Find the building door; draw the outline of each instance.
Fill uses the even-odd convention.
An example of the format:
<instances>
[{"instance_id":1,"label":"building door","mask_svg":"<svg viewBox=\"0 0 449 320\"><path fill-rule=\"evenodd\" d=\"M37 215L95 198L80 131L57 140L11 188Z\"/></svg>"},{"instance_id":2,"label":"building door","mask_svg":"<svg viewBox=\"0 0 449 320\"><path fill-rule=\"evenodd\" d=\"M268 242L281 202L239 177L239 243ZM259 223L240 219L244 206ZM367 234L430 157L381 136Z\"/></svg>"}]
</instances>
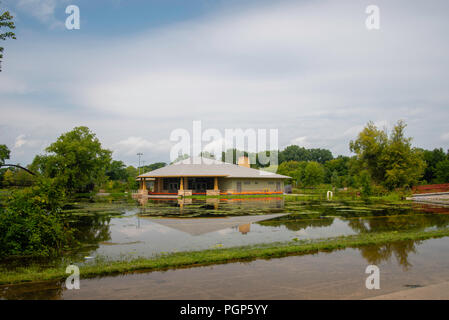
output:
<instances>
[{"instance_id":1,"label":"building door","mask_svg":"<svg viewBox=\"0 0 449 320\"><path fill-rule=\"evenodd\" d=\"M242 192L242 183L241 182L237 182L237 191L238 193Z\"/></svg>"},{"instance_id":2,"label":"building door","mask_svg":"<svg viewBox=\"0 0 449 320\"><path fill-rule=\"evenodd\" d=\"M280 188L281 190L280 182L276 182L276 191L281 191Z\"/></svg>"},{"instance_id":3,"label":"building door","mask_svg":"<svg viewBox=\"0 0 449 320\"><path fill-rule=\"evenodd\" d=\"M179 184L177 183L169 183L169 192L174 192L178 190L179 188Z\"/></svg>"}]
</instances>

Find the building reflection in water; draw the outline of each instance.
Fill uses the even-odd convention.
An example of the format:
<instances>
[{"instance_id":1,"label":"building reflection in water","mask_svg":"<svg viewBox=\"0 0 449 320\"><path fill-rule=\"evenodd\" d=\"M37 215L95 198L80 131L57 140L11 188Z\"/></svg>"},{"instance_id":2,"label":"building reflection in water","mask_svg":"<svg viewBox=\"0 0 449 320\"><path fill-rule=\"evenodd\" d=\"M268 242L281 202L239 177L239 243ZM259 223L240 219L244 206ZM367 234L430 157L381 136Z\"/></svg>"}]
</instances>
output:
<instances>
[{"instance_id":1,"label":"building reflection in water","mask_svg":"<svg viewBox=\"0 0 449 320\"><path fill-rule=\"evenodd\" d=\"M257 211L258 214L271 213L281 213L284 209L284 199L280 197L248 198L208 198L204 199L188 198L157 198L139 197L137 200L139 204L141 214L145 215L162 216L175 215L179 214L197 216L215 214L215 211L222 210L225 215L238 215L247 215Z\"/></svg>"},{"instance_id":2,"label":"building reflection in water","mask_svg":"<svg viewBox=\"0 0 449 320\"><path fill-rule=\"evenodd\" d=\"M238 231L243 234L248 234L246 233L250 232L250 226L251 224L249 223L247 224L243 224L238 226Z\"/></svg>"}]
</instances>

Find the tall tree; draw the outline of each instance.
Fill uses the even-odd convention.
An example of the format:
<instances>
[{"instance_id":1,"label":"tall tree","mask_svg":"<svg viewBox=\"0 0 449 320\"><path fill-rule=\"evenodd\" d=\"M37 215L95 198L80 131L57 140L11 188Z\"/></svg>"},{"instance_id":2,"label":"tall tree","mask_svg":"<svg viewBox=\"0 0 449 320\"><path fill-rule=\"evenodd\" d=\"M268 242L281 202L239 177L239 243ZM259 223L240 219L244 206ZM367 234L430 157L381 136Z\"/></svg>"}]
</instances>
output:
<instances>
[{"instance_id":1,"label":"tall tree","mask_svg":"<svg viewBox=\"0 0 449 320\"><path fill-rule=\"evenodd\" d=\"M368 170L372 178L379 182L383 181L385 173L384 167L380 166L380 161L383 152L388 141L388 136L386 132L377 128L371 120L359 134L358 137L355 141L350 141L350 151L356 154L358 162L361 164L362 168Z\"/></svg>"},{"instance_id":2,"label":"tall tree","mask_svg":"<svg viewBox=\"0 0 449 320\"><path fill-rule=\"evenodd\" d=\"M425 161L427 165L424 174L424 179L427 183L431 183L435 182L437 177L436 168L439 162L449 159L445 152L444 152L442 148L437 149L436 147L433 151L427 150L422 150L423 156Z\"/></svg>"},{"instance_id":3,"label":"tall tree","mask_svg":"<svg viewBox=\"0 0 449 320\"><path fill-rule=\"evenodd\" d=\"M313 149L308 149L308 151L310 155L310 161L314 161L322 164L333 159L333 156L330 150L318 148L311 148Z\"/></svg>"},{"instance_id":4,"label":"tall tree","mask_svg":"<svg viewBox=\"0 0 449 320\"><path fill-rule=\"evenodd\" d=\"M411 143L412 138L406 138L404 132L406 125L402 120L398 121L389 138L385 130L380 130L371 122L360 132L357 140L350 142L350 150L356 154L356 163L354 167L358 167L359 171L367 170L373 180L377 183L384 184L387 188L392 189L399 187L410 187L416 184L424 173L425 165L422 154L418 149L412 148Z\"/></svg>"},{"instance_id":5,"label":"tall tree","mask_svg":"<svg viewBox=\"0 0 449 320\"><path fill-rule=\"evenodd\" d=\"M296 186L300 183L303 178L304 174L304 170L307 164L307 162L290 161L286 161L282 163L278 166L277 174L278 173L284 175L289 176L293 179L286 181L289 183L294 182L295 187Z\"/></svg>"},{"instance_id":6,"label":"tall tree","mask_svg":"<svg viewBox=\"0 0 449 320\"><path fill-rule=\"evenodd\" d=\"M284 150L279 153L279 162L281 163L287 161L310 161L310 154L306 148L302 147L297 146L299 145L289 145L291 146L287 146Z\"/></svg>"},{"instance_id":7,"label":"tall tree","mask_svg":"<svg viewBox=\"0 0 449 320\"><path fill-rule=\"evenodd\" d=\"M7 146L3 144L4 145L0 145L0 165L4 164L5 162L5 160L9 159L10 155L10 151L8 147Z\"/></svg>"},{"instance_id":8,"label":"tall tree","mask_svg":"<svg viewBox=\"0 0 449 320\"><path fill-rule=\"evenodd\" d=\"M15 33L11 31L7 31L3 32L2 28L5 28L11 30L15 29L15 26L13 20L12 22L13 16L10 15L9 11L6 11L0 14L0 40L5 40L8 38L12 39L16 39ZM4 48L0 46L0 73L1 71L1 61L3 57Z\"/></svg>"},{"instance_id":9,"label":"tall tree","mask_svg":"<svg viewBox=\"0 0 449 320\"><path fill-rule=\"evenodd\" d=\"M323 164L327 161L332 160L333 156L330 150L318 148L307 149L303 147L299 147L298 145L291 145L286 147L283 151L279 152L279 163L287 161L314 161Z\"/></svg>"},{"instance_id":10,"label":"tall tree","mask_svg":"<svg viewBox=\"0 0 449 320\"><path fill-rule=\"evenodd\" d=\"M417 184L419 180L423 175L426 164L423 159L423 154L418 150L411 147L412 137L405 137L404 131L407 125L401 119L394 127L381 158L380 164L385 170L384 185L390 189L401 187L410 187Z\"/></svg>"},{"instance_id":11,"label":"tall tree","mask_svg":"<svg viewBox=\"0 0 449 320\"><path fill-rule=\"evenodd\" d=\"M314 161L310 161L306 166L304 170L304 177L303 179L304 185L309 186L315 186L320 184L323 183L324 179L324 169L322 165L317 162Z\"/></svg>"},{"instance_id":12,"label":"tall tree","mask_svg":"<svg viewBox=\"0 0 449 320\"><path fill-rule=\"evenodd\" d=\"M440 162L436 165L435 173L436 175L436 182L439 183L448 183L449 181L449 160L444 160Z\"/></svg>"},{"instance_id":13,"label":"tall tree","mask_svg":"<svg viewBox=\"0 0 449 320\"><path fill-rule=\"evenodd\" d=\"M31 166L45 176L56 179L61 186L65 187L68 192L82 192L91 191L95 184L99 184L104 181L106 169L108 168L111 161L111 151L102 148L101 144L95 134L86 127L76 127L71 131L61 135L57 140L46 149L47 155L36 156Z\"/></svg>"},{"instance_id":14,"label":"tall tree","mask_svg":"<svg viewBox=\"0 0 449 320\"><path fill-rule=\"evenodd\" d=\"M128 177L125 164L121 161L120 161L115 160L111 162L106 170L106 176L108 176L110 180L115 181L126 181Z\"/></svg>"}]
</instances>

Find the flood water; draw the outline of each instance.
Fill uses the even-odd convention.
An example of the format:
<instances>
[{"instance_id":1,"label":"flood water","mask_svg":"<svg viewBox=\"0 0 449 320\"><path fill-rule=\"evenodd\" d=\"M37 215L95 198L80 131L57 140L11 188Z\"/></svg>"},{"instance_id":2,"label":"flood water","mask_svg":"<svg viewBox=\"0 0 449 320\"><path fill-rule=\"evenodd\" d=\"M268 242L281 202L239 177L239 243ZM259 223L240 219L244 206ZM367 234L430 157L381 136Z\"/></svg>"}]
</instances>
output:
<instances>
[{"instance_id":1,"label":"flood water","mask_svg":"<svg viewBox=\"0 0 449 320\"><path fill-rule=\"evenodd\" d=\"M116 260L151 256L162 253L219 248L307 239L325 238L352 234L412 230L432 230L449 226L449 209L415 204L402 205L383 203L366 203L359 200L337 201L318 200L314 201L297 199L286 201L281 197L233 199L146 199L138 201L130 198L101 197L93 201L81 201L73 203L64 209L69 223L78 229L77 238L84 245L81 251L67 253L57 260L32 262L46 265L89 264L97 258ZM252 290L266 290L265 298L283 298L290 289L268 295L269 290L249 275L255 269L268 276L273 268L286 275L278 281L297 281L294 270L301 273L301 286L306 282L310 287L307 292L315 292L315 296L320 298L319 291L313 289L312 278L320 282L323 274L316 270L333 273L327 269L341 263L340 275L348 279L364 265L371 264L381 265L405 279L416 279L396 283L395 290L410 282L429 283L437 279L449 280L449 238L423 241L403 241L385 245L335 251L329 255L322 253L315 255L291 257L266 261L257 261L219 266L196 268L202 272L190 269L151 273L146 275L136 274L119 277L106 277L105 281L92 279L82 281L92 289L81 294L65 291L61 282L10 286L0 286L0 298L120 298L116 290L95 291L96 281L102 281L102 286L114 288L124 285L132 293L132 284L139 287L139 281L145 279L155 286L160 286L160 292L173 298L201 298L207 291L206 298L218 298L219 293L207 284L200 297L177 290L169 292L173 286L164 287L164 283L170 283L167 273L173 272L173 277L179 274L195 278L198 272L213 283L223 281L226 277L213 280L218 270L223 274L235 272L248 275ZM10 269L30 262L22 260L1 261L0 267ZM141 288L142 298L163 298ZM437 278L430 281L428 268L437 268L432 275ZM222 293L229 298L235 297L231 291L223 289ZM303 297L299 290L293 297L299 298ZM91 296L87 292L97 292L97 296ZM364 290L355 286L352 290ZM280 276L270 275L276 279Z\"/></svg>"},{"instance_id":2,"label":"flood water","mask_svg":"<svg viewBox=\"0 0 449 320\"><path fill-rule=\"evenodd\" d=\"M83 249L76 252L67 253L59 263L88 263L96 258L117 260L141 257L149 257L162 253L220 248L297 240L323 238L373 232L413 230L429 230L447 227L449 223L449 212L424 205L416 206L409 205L367 204L360 201L303 201L299 199L295 201L284 201L283 197L232 199L150 199L137 201L132 199L103 197L93 202L77 202L66 208L70 223L78 229L77 237L84 245ZM11 267L24 262L3 261L2 266Z\"/></svg>"},{"instance_id":3,"label":"flood water","mask_svg":"<svg viewBox=\"0 0 449 320\"><path fill-rule=\"evenodd\" d=\"M335 250L331 252L293 256L270 260L260 259L253 261L146 273L142 272L89 279L80 279L80 290L66 290L64 281L53 281L38 283L0 286L0 299L224 299L363 299L405 290L437 284L449 281L449 262L448 238L420 241L403 241L392 244L379 246L370 246L354 249ZM380 271L380 290L368 290L364 284L368 275L365 272L367 265L376 264Z\"/></svg>"}]
</instances>

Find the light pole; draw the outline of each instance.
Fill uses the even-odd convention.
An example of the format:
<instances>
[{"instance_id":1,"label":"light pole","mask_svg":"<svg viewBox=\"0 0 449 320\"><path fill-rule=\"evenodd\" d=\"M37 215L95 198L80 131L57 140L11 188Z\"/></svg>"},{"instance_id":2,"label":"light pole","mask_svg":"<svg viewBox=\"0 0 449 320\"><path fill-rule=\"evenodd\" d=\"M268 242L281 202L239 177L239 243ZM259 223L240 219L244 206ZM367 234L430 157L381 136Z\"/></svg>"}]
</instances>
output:
<instances>
[{"instance_id":1,"label":"light pole","mask_svg":"<svg viewBox=\"0 0 449 320\"><path fill-rule=\"evenodd\" d=\"M139 158L138 171L140 176L140 163L141 155L142 157L143 153L138 152L140 153L137 153L137 154Z\"/></svg>"}]
</instances>

